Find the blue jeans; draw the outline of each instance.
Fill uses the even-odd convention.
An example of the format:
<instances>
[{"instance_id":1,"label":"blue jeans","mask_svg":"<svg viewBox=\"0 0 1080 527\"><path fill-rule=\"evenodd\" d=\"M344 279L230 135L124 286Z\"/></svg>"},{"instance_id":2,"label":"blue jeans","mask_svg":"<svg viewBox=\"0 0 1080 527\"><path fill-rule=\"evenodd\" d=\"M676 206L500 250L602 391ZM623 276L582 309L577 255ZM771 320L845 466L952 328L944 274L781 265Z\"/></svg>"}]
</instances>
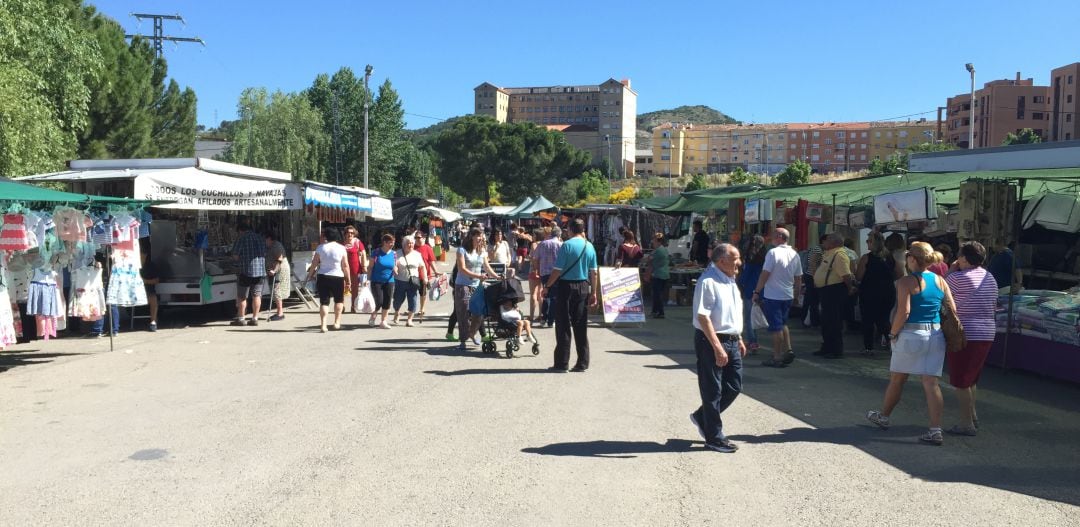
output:
<instances>
[{"instance_id":1,"label":"blue jeans","mask_svg":"<svg viewBox=\"0 0 1080 527\"><path fill-rule=\"evenodd\" d=\"M652 314L657 315L665 315L665 306L667 295L666 296L668 279L663 279L654 277L650 279L651 284Z\"/></svg>"},{"instance_id":2,"label":"blue jeans","mask_svg":"<svg viewBox=\"0 0 1080 527\"><path fill-rule=\"evenodd\" d=\"M722 414L738 396L741 391L742 381L742 358L740 354L738 340L725 342L721 340L722 346L729 359L728 363L722 368L716 365L714 352L705 334L700 330L695 330L694 345L697 358L697 374L699 391L702 404L693 414L704 430L706 442L713 442L724 439Z\"/></svg>"},{"instance_id":3,"label":"blue jeans","mask_svg":"<svg viewBox=\"0 0 1080 527\"><path fill-rule=\"evenodd\" d=\"M108 306L108 307L112 322L112 333L118 333L120 325L118 306L112 305ZM106 320L109 315L93 322L91 328L91 334L100 334L104 333Z\"/></svg>"},{"instance_id":4,"label":"blue jeans","mask_svg":"<svg viewBox=\"0 0 1080 527\"><path fill-rule=\"evenodd\" d=\"M393 309L396 313L407 298L408 304L408 312L413 313L417 311L418 294L419 288L414 284L409 281L404 281L396 280L394 288L394 296Z\"/></svg>"},{"instance_id":5,"label":"blue jeans","mask_svg":"<svg viewBox=\"0 0 1080 527\"><path fill-rule=\"evenodd\" d=\"M556 288L552 287L543 298L541 304L541 315L546 323L549 325L553 324L555 319L554 312L555 296ZM550 274L540 276L541 284L547 285Z\"/></svg>"}]
</instances>

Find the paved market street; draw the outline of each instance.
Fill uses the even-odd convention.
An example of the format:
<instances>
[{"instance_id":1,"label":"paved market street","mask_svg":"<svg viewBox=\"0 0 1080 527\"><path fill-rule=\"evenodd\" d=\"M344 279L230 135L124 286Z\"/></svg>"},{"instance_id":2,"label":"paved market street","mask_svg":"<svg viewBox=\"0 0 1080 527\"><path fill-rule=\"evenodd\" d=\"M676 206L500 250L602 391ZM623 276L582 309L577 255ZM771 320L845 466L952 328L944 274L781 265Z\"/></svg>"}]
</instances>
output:
<instances>
[{"instance_id":1,"label":"paved market street","mask_svg":"<svg viewBox=\"0 0 1080 527\"><path fill-rule=\"evenodd\" d=\"M238 329L216 320L183 328L166 325L163 331L122 333L110 353L107 340L67 339L16 346L0 356L0 524L9 525L1057 525L1080 525L1080 388L1027 375L988 370L980 386L981 435L973 439L947 436L944 448L921 445L914 439L925 430L925 404L917 382L910 383L888 433L866 425L864 411L878 407L885 386L886 356L825 361L809 357L817 342L812 331L797 329L799 360L784 371L759 367L763 353L747 359L745 393L725 415L727 433L742 447L735 455L708 451L686 416L698 405L687 308L671 308L668 319L614 331L592 326L594 362L588 373L550 374L553 329L541 329L542 355L509 359L459 352L443 340L445 318L433 318L417 328L368 329L365 316L347 316L347 330L319 335L314 314L292 310L283 322ZM955 400L946 389L946 425L952 424ZM848 349L859 349L853 334Z\"/></svg>"}]
</instances>

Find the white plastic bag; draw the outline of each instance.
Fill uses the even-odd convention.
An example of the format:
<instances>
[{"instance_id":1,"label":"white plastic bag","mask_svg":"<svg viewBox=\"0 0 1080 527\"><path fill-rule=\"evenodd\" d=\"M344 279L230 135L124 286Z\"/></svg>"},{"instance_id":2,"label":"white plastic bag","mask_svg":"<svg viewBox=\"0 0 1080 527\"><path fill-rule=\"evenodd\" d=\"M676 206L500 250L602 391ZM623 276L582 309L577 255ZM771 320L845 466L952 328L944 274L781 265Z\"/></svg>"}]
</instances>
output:
<instances>
[{"instance_id":1,"label":"white plastic bag","mask_svg":"<svg viewBox=\"0 0 1080 527\"><path fill-rule=\"evenodd\" d=\"M371 292L370 287L365 285L359 288L357 300L358 308L360 312L366 314L373 313L375 310L375 300Z\"/></svg>"},{"instance_id":2,"label":"white plastic bag","mask_svg":"<svg viewBox=\"0 0 1080 527\"><path fill-rule=\"evenodd\" d=\"M767 328L769 324L767 319L760 305L754 304L751 310L751 320L753 329L758 330Z\"/></svg>"}]
</instances>

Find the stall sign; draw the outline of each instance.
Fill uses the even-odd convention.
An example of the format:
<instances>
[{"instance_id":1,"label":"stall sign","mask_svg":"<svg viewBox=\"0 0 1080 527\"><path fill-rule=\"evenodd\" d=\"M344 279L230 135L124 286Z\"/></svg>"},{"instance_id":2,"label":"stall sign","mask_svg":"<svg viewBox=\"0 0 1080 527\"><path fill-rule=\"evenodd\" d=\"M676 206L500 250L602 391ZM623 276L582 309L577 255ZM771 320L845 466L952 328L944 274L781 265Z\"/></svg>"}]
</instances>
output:
<instances>
[{"instance_id":1,"label":"stall sign","mask_svg":"<svg viewBox=\"0 0 1080 527\"><path fill-rule=\"evenodd\" d=\"M874 215L877 223L895 223L933 219L936 218L937 213L933 192L926 187L909 191L889 193L877 196L874 201Z\"/></svg>"},{"instance_id":2,"label":"stall sign","mask_svg":"<svg viewBox=\"0 0 1080 527\"><path fill-rule=\"evenodd\" d=\"M134 180L134 198L144 200L170 202L157 206L163 208L190 210L300 210L304 203L298 186L294 184L242 179L211 174L201 174L198 178L183 174L158 173L138 175Z\"/></svg>"},{"instance_id":3,"label":"stall sign","mask_svg":"<svg viewBox=\"0 0 1080 527\"><path fill-rule=\"evenodd\" d=\"M370 199L365 199L355 194L337 192L337 191L310 186L305 186L304 193L304 200L306 204L314 204L360 211L367 212L371 212Z\"/></svg>"},{"instance_id":4,"label":"stall sign","mask_svg":"<svg viewBox=\"0 0 1080 527\"><path fill-rule=\"evenodd\" d=\"M761 221L760 214L760 208L761 200L748 200L746 202L744 214L744 221L747 223L757 223Z\"/></svg>"},{"instance_id":5,"label":"stall sign","mask_svg":"<svg viewBox=\"0 0 1080 527\"><path fill-rule=\"evenodd\" d=\"M823 223L824 221L825 213L825 209L824 205L818 204L810 204L807 208L806 216L809 221Z\"/></svg>"},{"instance_id":6,"label":"stall sign","mask_svg":"<svg viewBox=\"0 0 1080 527\"><path fill-rule=\"evenodd\" d=\"M374 196L370 198L371 204L371 214L374 219L379 220L393 220L393 210L390 200L383 198Z\"/></svg>"},{"instance_id":7,"label":"stall sign","mask_svg":"<svg viewBox=\"0 0 1080 527\"><path fill-rule=\"evenodd\" d=\"M840 226L849 226L849 207L845 206L836 206L834 213L834 224Z\"/></svg>"},{"instance_id":8,"label":"stall sign","mask_svg":"<svg viewBox=\"0 0 1080 527\"><path fill-rule=\"evenodd\" d=\"M599 278L605 323L645 323L644 304L642 296L639 272L637 268L623 268L599 267Z\"/></svg>"}]
</instances>

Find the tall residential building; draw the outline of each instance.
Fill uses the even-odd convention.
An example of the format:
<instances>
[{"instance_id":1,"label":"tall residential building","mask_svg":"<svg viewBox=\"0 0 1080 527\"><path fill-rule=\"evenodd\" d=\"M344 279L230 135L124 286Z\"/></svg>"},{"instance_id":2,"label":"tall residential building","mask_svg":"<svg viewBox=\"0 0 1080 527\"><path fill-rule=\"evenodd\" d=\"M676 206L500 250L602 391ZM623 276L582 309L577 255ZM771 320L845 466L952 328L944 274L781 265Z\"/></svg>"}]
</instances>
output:
<instances>
[{"instance_id":1,"label":"tall residential building","mask_svg":"<svg viewBox=\"0 0 1080 527\"><path fill-rule=\"evenodd\" d=\"M1080 92L1078 88L1080 84L1080 62L1054 69L1051 73L1051 123L1049 140L1054 141L1080 139L1080 116L1077 112L1080 107Z\"/></svg>"},{"instance_id":2,"label":"tall residential building","mask_svg":"<svg viewBox=\"0 0 1080 527\"><path fill-rule=\"evenodd\" d=\"M500 122L516 123L528 122L565 132L568 143L591 153L594 163L609 158L621 176L634 174L637 95L628 79L620 81L610 79L598 85L526 87L499 87L486 82L474 88L475 114L491 116Z\"/></svg>"},{"instance_id":3,"label":"tall residential building","mask_svg":"<svg viewBox=\"0 0 1080 527\"><path fill-rule=\"evenodd\" d=\"M947 130L945 140L960 148L968 148L969 126L975 126L974 147L979 148L1000 146L1009 133L1016 133L1025 128L1031 128L1046 141L1050 136L1050 88L1046 86L1035 86L1032 78L1022 80L1019 71L1015 79L992 80L975 92L974 108L975 112L974 123L970 123L971 94L961 94L947 99Z\"/></svg>"}]
</instances>

